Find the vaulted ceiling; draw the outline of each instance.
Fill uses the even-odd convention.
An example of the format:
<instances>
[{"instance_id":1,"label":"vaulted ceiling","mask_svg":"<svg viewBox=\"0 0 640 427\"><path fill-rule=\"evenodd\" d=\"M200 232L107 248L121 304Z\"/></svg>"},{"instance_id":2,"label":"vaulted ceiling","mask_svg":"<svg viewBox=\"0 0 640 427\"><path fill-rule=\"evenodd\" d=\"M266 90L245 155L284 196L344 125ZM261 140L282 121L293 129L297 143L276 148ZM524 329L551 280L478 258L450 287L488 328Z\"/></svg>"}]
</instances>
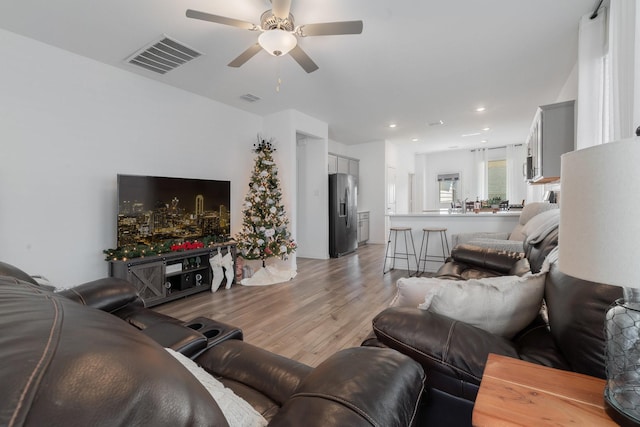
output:
<instances>
[{"instance_id":1,"label":"vaulted ceiling","mask_svg":"<svg viewBox=\"0 0 640 427\"><path fill-rule=\"evenodd\" d=\"M348 145L383 139L412 146L417 151L432 151L458 147L492 146L524 142L537 105L555 102L576 63L579 17L594 11L595 0L409 0L401 1L363 0L292 0L291 12L297 24L357 20L362 20L365 26L361 35L320 36L299 38L298 43L320 68L308 75L290 56L274 57L262 51L238 69L226 65L257 40L258 33L230 26L187 18L184 11L191 9L260 24L260 15L271 7L269 0L115 0L103 1L57 0L5 0L0 2L0 28L10 31L262 116L292 108L329 123L329 138ZM201 52L201 56L163 75L127 63L127 58L165 35ZM250 94L260 100L250 103L241 97ZM482 106L487 109L480 113L474 109Z\"/></svg>"}]
</instances>

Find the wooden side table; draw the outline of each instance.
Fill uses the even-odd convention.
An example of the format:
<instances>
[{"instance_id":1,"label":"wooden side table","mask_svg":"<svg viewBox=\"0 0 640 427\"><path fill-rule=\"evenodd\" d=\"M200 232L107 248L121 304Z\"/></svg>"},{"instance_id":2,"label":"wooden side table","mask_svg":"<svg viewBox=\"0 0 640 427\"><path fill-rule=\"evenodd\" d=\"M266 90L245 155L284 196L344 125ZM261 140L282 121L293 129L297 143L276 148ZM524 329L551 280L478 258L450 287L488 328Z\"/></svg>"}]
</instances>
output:
<instances>
[{"instance_id":1,"label":"wooden side table","mask_svg":"<svg viewBox=\"0 0 640 427\"><path fill-rule=\"evenodd\" d=\"M585 426L618 426L605 412L603 394L605 380L571 372L554 369L512 358L490 354L484 372L473 412L473 426L479 427L522 426L562 426L566 425Z\"/></svg>"}]
</instances>

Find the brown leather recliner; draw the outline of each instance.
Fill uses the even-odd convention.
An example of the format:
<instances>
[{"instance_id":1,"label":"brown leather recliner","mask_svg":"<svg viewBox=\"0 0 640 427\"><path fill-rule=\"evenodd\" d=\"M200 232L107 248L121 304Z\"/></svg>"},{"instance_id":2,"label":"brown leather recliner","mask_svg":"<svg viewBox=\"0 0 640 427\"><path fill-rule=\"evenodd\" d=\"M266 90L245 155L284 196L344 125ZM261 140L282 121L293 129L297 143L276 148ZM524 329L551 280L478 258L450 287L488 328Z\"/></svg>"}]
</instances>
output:
<instances>
[{"instance_id":1,"label":"brown leather recliner","mask_svg":"<svg viewBox=\"0 0 640 427\"><path fill-rule=\"evenodd\" d=\"M416 424L416 414L423 390L424 372L417 363L393 350L356 348L340 351L314 368L255 347L242 341L237 329L224 330L227 325L212 324L222 330L225 339L214 340L176 319L160 315L141 306L132 286L121 280L104 279L58 293L7 275L6 264L0 267L0 310L0 391L3 397L0 403L0 426L227 426L227 422L213 398L193 376L162 347L167 345L191 355L198 364L249 403L268 420L270 426L407 426ZM132 327L137 321L142 328Z\"/></svg>"},{"instance_id":2,"label":"brown leather recliner","mask_svg":"<svg viewBox=\"0 0 640 427\"><path fill-rule=\"evenodd\" d=\"M573 371L605 379L604 356L604 328L605 312L614 301L622 296L622 288L580 280L561 273L555 263L546 275L544 295L547 310L512 339L500 337L465 323L434 313L416 308L394 307L385 310L373 319L375 338L371 337L362 344L368 346L387 346L410 356L421 364L427 374L427 395L423 418L426 424L465 426L470 425L473 406L479 387L488 354L494 353L560 369ZM517 264L524 262L512 254L479 248L474 255L472 247L461 247L459 259L454 252L451 260L439 270L447 279L466 274L472 277L488 277L518 270ZM534 272L539 271L546 256L558 243L558 228L537 245L525 245L526 259Z\"/></svg>"}]
</instances>

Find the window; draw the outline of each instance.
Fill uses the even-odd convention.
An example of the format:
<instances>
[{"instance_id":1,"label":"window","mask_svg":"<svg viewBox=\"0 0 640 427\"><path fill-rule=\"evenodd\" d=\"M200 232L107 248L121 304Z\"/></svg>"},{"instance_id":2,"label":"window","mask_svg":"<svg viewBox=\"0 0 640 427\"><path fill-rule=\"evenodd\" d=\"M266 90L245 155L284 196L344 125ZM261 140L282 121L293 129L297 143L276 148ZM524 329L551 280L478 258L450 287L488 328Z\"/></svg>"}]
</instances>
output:
<instances>
[{"instance_id":1,"label":"window","mask_svg":"<svg viewBox=\"0 0 640 427\"><path fill-rule=\"evenodd\" d=\"M439 203L449 205L457 200L457 188L459 180L459 174L455 173L456 174L446 174L438 175L439 195Z\"/></svg>"},{"instance_id":2,"label":"window","mask_svg":"<svg viewBox=\"0 0 640 427\"><path fill-rule=\"evenodd\" d=\"M457 181L440 181L439 184L439 203L444 204L449 204L456 200L456 187Z\"/></svg>"},{"instance_id":3,"label":"window","mask_svg":"<svg viewBox=\"0 0 640 427\"><path fill-rule=\"evenodd\" d=\"M500 200L506 200L507 182L506 159L494 160L488 161L488 174L487 178L488 182L488 199L493 201Z\"/></svg>"}]
</instances>

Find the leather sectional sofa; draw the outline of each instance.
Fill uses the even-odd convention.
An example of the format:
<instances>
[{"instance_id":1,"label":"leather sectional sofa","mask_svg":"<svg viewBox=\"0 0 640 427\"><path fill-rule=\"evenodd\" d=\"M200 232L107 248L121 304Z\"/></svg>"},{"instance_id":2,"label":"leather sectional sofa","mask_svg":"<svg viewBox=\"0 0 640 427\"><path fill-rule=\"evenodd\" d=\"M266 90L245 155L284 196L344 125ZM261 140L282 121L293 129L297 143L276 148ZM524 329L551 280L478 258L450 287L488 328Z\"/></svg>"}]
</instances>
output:
<instances>
[{"instance_id":1,"label":"leather sectional sofa","mask_svg":"<svg viewBox=\"0 0 640 427\"><path fill-rule=\"evenodd\" d=\"M192 358L212 376L245 400L267 420L269 426L415 426L424 385L424 371L417 362L393 350L361 347L340 351L314 368L255 347L242 341L242 331L204 317L185 323L145 308L131 285L120 279L103 279L57 293L38 285L26 274L9 265L0 263L0 426L228 426L227 420L211 394L164 347L168 347Z\"/></svg>"},{"instance_id":2,"label":"leather sectional sofa","mask_svg":"<svg viewBox=\"0 0 640 427\"><path fill-rule=\"evenodd\" d=\"M546 307L533 322L510 339L495 335L471 325L428 311L412 307L391 307L378 314L373 321L374 332L362 345L369 346L390 347L410 356L421 364L428 375L423 420L426 425L471 426L472 409L478 391L488 354L495 353L555 368L577 372L606 379L604 363L604 323L606 311L615 300L622 297L622 288L580 280L561 273L556 264L552 264L544 283L544 301ZM525 257L521 259L520 255L465 245L454 247L451 258L438 272L439 277L456 280L514 274L521 274L530 268L534 272L539 271L545 258L558 243L559 230L555 228L540 242L534 245L524 243Z\"/></svg>"}]
</instances>

